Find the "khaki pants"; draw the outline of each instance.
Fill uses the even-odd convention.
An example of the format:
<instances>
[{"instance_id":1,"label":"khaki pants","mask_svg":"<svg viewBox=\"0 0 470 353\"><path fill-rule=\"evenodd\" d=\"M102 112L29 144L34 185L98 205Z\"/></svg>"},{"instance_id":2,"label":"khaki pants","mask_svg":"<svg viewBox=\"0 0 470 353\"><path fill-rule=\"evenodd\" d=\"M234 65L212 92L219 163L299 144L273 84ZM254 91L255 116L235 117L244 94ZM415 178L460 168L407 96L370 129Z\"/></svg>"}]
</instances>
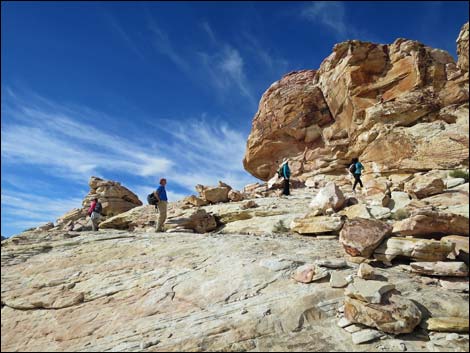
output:
<instances>
[{"instance_id":1,"label":"khaki pants","mask_svg":"<svg viewBox=\"0 0 470 353\"><path fill-rule=\"evenodd\" d=\"M98 229L98 225L101 217L99 213L95 212L94 211L91 215L92 229L93 231L97 231Z\"/></svg>"},{"instance_id":2,"label":"khaki pants","mask_svg":"<svg viewBox=\"0 0 470 353\"><path fill-rule=\"evenodd\" d=\"M166 220L167 216L167 201L160 201L156 204L158 205L158 209L159 215L158 220L157 231L163 231L163 225Z\"/></svg>"}]
</instances>

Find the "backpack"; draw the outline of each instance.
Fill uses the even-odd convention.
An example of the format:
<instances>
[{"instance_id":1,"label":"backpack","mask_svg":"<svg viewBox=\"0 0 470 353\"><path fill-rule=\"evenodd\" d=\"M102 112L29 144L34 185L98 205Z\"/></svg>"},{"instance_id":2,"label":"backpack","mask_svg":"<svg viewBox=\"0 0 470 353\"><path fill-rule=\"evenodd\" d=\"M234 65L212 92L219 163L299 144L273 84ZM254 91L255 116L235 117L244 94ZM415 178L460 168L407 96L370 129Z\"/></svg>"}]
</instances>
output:
<instances>
[{"instance_id":1,"label":"backpack","mask_svg":"<svg viewBox=\"0 0 470 353\"><path fill-rule=\"evenodd\" d=\"M100 202L97 202L94 208L93 212L95 212L101 214L102 210L102 206Z\"/></svg>"},{"instance_id":2,"label":"backpack","mask_svg":"<svg viewBox=\"0 0 470 353\"><path fill-rule=\"evenodd\" d=\"M155 196L154 193L152 193L147 196L147 201L149 205L155 205L159 202L158 201Z\"/></svg>"},{"instance_id":3,"label":"backpack","mask_svg":"<svg viewBox=\"0 0 470 353\"><path fill-rule=\"evenodd\" d=\"M351 173L354 174L356 170L356 167L355 163L352 164L348 167L350 168L348 168Z\"/></svg>"}]
</instances>

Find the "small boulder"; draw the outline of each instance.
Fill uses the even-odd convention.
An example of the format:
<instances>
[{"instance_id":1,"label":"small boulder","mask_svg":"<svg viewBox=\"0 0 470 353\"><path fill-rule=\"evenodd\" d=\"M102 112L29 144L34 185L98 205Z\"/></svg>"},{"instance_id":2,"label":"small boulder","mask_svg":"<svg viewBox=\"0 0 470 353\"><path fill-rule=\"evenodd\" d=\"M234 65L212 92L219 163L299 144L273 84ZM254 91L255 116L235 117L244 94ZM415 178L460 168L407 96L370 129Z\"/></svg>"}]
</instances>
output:
<instances>
[{"instance_id":1,"label":"small boulder","mask_svg":"<svg viewBox=\"0 0 470 353\"><path fill-rule=\"evenodd\" d=\"M380 244L384 238L391 234L392 228L390 225L382 221L365 219L361 218L357 218L355 219L346 221L344 226L341 231L339 240L347 253L353 256L360 256L368 258Z\"/></svg>"},{"instance_id":2,"label":"small boulder","mask_svg":"<svg viewBox=\"0 0 470 353\"><path fill-rule=\"evenodd\" d=\"M419 176L405 184L404 189L407 193L416 198L420 199L441 193L445 190L445 184L441 178L423 176Z\"/></svg>"},{"instance_id":3,"label":"small boulder","mask_svg":"<svg viewBox=\"0 0 470 353\"><path fill-rule=\"evenodd\" d=\"M385 282L379 281L373 281L371 280L367 281L359 278L355 278L353 282L349 284L345 291L345 295L349 297L363 301L369 303L376 304L380 304L382 301L382 295L394 289L396 285Z\"/></svg>"},{"instance_id":4,"label":"small boulder","mask_svg":"<svg viewBox=\"0 0 470 353\"><path fill-rule=\"evenodd\" d=\"M329 182L325 187L321 189L312 201L309 206L310 208L315 209L319 209L325 211L331 207L334 211L339 211L344 205L346 200L342 192L338 186L333 182Z\"/></svg>"},{"instance_id":5,"label":"small boulder","mask_svg":"<svg viewBox=\"0 0 470 353\"><path fill-rule=\"evenodd\" d=\"M392 294L385 304L373 304L369 303L349 297L345 297L345 307L344 312L346 319L354 323L362 324L367 326L376 328L381 331L393 334L409 333L413 332L416 326L421 322L422 316L421 312L414 302L399 295Z\"/></svg>"},{"instance_id":6,"label":"small boulder","mask_svg":"<svg viewBox=\"0 0 470 353\"><path fill-rule=\"evenodd\" d=\"M234 202L238 202L243 200L243 196L241 192L237 191L232 189L232 190L229 191L228 196L229 200Z\"/></svg>"},{"instance_id":7,"label":"small boulder","mask_svg":"<svg viewBox=\"0 0 470 353\"><path fill-rule=\"evenodd\" d=\"M358 274L357 274L359 278L367 280L372 279L376 276L375 275L374 268L368 264L366 263L361 263L359 266L358 270Z\"/></svg>"},{"instance_id":8,"label":"small boulder","mask_svg":"<svg viewBox=\"0 0 470 353\"><path fill-rule=\"evenodd\" d=\"M301 234L319 234L333 232L338 232L341 228L343 224L342 218L337 216L319 216L307 215L302 218L297 218L292 221L290 226L291 230Z\"/></svg>"},{"instance_id":9,"label":"small boulder","mask_svg":"<svg viewBox=\"0 0 470 353\"><path fill-rule=\"evenodd\" d=\"M468 276L468 269L467 265L463 262L445 262L439 261L437 262L415 262L410 264L412 272L429 275L438 276L449 276L464 277Z\"/></svg>"},{"instance_id":10,"label":"small boulder","mask_svg":"<svg viewBox=\"0 0 470 353\"><path fill-rule=\"evenodd\" d=\"M307 264L297 268L292 277L292 278L298 282L305 283L310 283L319 280L328 276L329 272L319 267L312 265Z\"/></svg>"}]
</instances>

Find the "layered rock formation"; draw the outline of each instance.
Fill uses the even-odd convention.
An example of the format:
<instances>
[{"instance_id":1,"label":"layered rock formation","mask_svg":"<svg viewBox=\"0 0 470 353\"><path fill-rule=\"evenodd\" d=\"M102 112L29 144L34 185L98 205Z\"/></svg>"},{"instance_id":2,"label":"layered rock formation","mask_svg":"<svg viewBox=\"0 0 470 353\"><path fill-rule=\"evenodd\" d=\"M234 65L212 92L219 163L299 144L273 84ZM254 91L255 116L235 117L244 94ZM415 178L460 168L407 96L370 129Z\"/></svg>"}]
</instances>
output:
<instances>
[{"instance_id":1,"label":"layered rock formation","mask_svg":"<svg viewBox=\"0 0 470 353\"><path fill-rule=\"evenodd\" d=\"M264 93L253 121L244 160L244 168L258 179L267 180L273 176L283 158L289 157L293 176L298 176L325 173L345 173L344 169L352 157L360 157L367 171L379 173L397 173L457 168L468 164L468 22L462 29L457 41L459 61L457 66L453 58L445 51L434 49L412 40L398 39L389 46L358 41L349 41L338 44L333 48L333 53L323 61L318 70L307 70L290 73L275 83Z\"/></svg>"},{"instance_id":2,"label":"layered rock formation","mask_svg":"<svg viewBox=\"0 0 470 353\"><path fill-rule=\"evenodd\" d=\"M57 227L62 229L79 230L84 230L89 228L89 223L87 217L87 211L94 198L98 198L102 205L102 215L105 219L125 212L135 207L141 206L142 202L138 199L137 195L122 185L118 182L105 180L92 176L89 181L90 192L87 194L82 202L82 208L73 209L62 216L56 221Z\"/></svg>"}]
</instances>

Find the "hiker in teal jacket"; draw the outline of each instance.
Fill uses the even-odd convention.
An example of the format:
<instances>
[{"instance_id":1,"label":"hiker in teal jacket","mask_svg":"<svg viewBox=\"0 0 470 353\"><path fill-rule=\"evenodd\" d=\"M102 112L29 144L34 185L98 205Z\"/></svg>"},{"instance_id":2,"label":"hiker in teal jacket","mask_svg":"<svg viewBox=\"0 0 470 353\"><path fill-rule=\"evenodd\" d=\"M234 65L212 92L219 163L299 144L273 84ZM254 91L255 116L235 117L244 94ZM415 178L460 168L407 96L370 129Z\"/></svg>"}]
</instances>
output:
<instances>
[{"instance_id":1,"label":"hiker in teal jacket","mask_svg":"<svg viewBox=\"0 0 470 353\"><path fill-rule=\"evenodd\" d=\"M355 181L353 187L353 192L355 192L355 189L358 183L363 189L363 185L361 179L360 179L362 172L364 169L363 165L359 162L358 158L353 158L352 162L349 168L349 171L353 174Z\"/></svg>"},{"instance_id":2,"label":"hiker in teal jacket","mask_svg":"<svg viewBox=\"0 0 470 353\"><path fill-rule=\"evenodd\" d=\"M290 195L290 187L289 189L290 180L289 182L290 176L290 170L288 164L288 160L286 160L283 164L280 169L280 177L281 175L284 179L283 195L287 195L286 196Z\"/></svg>"}]
</instances>

